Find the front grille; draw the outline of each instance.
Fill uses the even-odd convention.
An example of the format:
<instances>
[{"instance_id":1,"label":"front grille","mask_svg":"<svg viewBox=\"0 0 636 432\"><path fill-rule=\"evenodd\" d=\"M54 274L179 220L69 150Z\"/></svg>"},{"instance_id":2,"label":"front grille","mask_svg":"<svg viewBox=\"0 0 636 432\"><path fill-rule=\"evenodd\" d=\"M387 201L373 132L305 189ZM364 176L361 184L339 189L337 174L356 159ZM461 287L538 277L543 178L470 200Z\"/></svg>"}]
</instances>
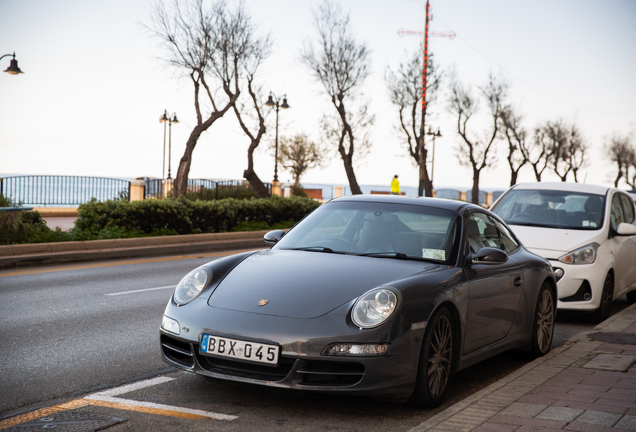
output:
<instances>
[{"instance_id":1,"label":"front grille","mask_svg":"<svg viewBox=\"0 0 636 432\"><path fill-rule=\"evenodd\" d=\"M170 360L186 367L194 367L194 360L190 344L176 339L166 335L162 334L160 339L163 353Z\"/></svg>"},{"instance_id":2,"label":"front grille","mask_svg":"<svg viewBox=\"0 0 636 432\"><path fill-rule=\"evenodd\" d=\"M324 386L346 386L353 385L361 381L364 375L364 365L359 363L347 362L317 361L306 361L301 369L295 371L302 376L301 385Z\"/></svg>"},{"instance_id":3,"label":"front grille","mask_svg":"<svg viewBox=\"0 0 636 432\"><path fill-rule=\"evenodd\" d=\"M260 364L247 363L201 355L197 349L196 353L197 359L202 368L207 371L226 375L242 377L261 380L278 381L282 380L288 375L294 364L295 359L279 357L279 362L276 367L260 365Z\"/></svg>"}]
</instances>

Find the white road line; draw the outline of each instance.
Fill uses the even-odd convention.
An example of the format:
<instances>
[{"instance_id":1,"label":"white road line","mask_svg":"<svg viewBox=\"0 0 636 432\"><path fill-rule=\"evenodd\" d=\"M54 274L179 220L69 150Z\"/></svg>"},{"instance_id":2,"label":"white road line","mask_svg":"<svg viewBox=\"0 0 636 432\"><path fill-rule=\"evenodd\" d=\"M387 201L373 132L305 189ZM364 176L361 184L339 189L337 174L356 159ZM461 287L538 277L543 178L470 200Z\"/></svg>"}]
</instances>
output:
<instances>
[{"instance_id":1,"label":"white road line","mask_svg":"<svg viewBox=\"0 0 636 432\"><path fill-rule=\"evenodd\" d=\"M162 376L138 382L131 384L125 385L108 390L100 392L95 393L94 395L105 396L111 396L111 397L127 393L141 389L161 384L175 380L175 378Z\"/></svg>"},{"instance_id":2,"label":"white road line","mask_svg":"<svg viewBox=\"0 0 636 432\"><path fill-rule=\"evenodd\" d=\"M104 294L104 295L109 296L116 296L121 295L132 294L141 292L145 292L158 290L169 289L175 289L176 285L169 285L171 286L166 286L160 287L150 288L135 290L126 291L111 293Z\"/></svg>"},{"instance_id":3,"label":"white road line","mask_svg":"<svg viewBox=\"0 0 636 432\"><path fill-rule=\"evenodd\" d=\"M137 406L141 407L157 409L188 414L192 414L220 420L230 421L239 418L236 416L223 414L173 406L120 398L114 396L138 390L144 388L172 381L176 378L164 377L155 378L131 384L100 392L84 397L84 399Z\"/></svg>"}]
</instances>

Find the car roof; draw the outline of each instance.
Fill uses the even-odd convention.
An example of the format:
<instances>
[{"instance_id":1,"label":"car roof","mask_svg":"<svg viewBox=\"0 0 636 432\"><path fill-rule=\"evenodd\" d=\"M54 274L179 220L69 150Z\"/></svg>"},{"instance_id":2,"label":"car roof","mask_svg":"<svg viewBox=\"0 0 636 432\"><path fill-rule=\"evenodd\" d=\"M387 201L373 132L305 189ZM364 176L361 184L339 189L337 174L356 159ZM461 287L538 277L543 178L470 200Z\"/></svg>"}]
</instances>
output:
<instances>
[{"instance_id":1,"label":"car roof","mask_svg":"<svg viewBox=\"0 0 636 432\"><path fill-rule=\"evenodd\" d=\"M521 183L513 186L513 189L518 190L556 190L572 192L578 192L602 195L606 195L609 190L614 189L610 187L597 185L566 182L534 182L532 183Z\"/></svg>"},{"instance_id":2,"label":"car roof","mask_svg":"<svg viewBox=\"0 0 636 432\"><path fill-rule=\"evenodd\" d=\"M458 212L467 207L481 208L481 207L462 201L438 198L422 197L414 197L394 195L381 195L355 195L336 198L331 201L344 202L367 202L388 203L414 205L440 208Z\"/></svg>"}]
</instances>

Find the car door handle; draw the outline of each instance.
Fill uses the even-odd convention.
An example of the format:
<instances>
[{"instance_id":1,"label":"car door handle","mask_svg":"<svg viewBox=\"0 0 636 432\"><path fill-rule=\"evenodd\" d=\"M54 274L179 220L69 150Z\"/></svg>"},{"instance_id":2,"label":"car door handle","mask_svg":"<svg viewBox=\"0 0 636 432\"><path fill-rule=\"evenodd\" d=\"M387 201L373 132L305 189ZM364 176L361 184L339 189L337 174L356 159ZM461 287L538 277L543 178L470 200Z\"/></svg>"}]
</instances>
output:
<instances>
[{"instance_id":1,"label":"car door handle","mask_svg":"<svg viewBox=\"0 0 636 432\"><path fill-rule=\"evenodd\" d=\"M521 286L522 284L522 279L519 275L518 277L515 277L514 282L514 286Z\"/></svg>"}]
</instances>

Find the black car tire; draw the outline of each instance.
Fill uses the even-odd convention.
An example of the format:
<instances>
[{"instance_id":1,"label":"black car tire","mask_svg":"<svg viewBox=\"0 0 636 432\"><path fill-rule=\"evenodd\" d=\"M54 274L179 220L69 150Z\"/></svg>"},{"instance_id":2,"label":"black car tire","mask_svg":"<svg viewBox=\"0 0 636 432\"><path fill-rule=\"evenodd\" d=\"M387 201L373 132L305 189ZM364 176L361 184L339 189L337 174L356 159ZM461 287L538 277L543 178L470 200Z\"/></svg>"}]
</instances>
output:
<instances>
[{"instance_id":1,"label":"black car tire","mask_svg":"<svg viewBox=\"0 0 636 432\"><path fill-rule=\"evenodd\" d=\"M626 294L627 299L630 304L632 304L636 303L636 291L631 291Z\"/></svg>"},{"instance_id":2,"label":"black car tire","mask_svg":"<svg viewBox=\"0 0 636 432\"><path fill-rule=\"evenodd\" d=\"M408 401L415 405L429 408L438 406L442 400L449 383L452 368L454 341L455 336L452 317L450 311L444 307L440 307L435 313L429 322L425 333L420 354L415 390Z\"/></svg>"},{"instance_id":3,"label":"black car tire","mask_svg":"<svg viewBox=\"0 0 636 432\"><path fill-rule=\"evenodd\" d=\"M591 314L591 320L593 323L598 324L609 318L610 314L611 305L613 297L613 286L614 284L612 275L608 273L604 282L602 294L601 303L598 309Z\"/></svg>"},{"instance_id":4,"label":"black car tire","mask_svg":"<svg viewBox=\"0 0 636 432\"><path fill-rule=\"evenodd\" d=\"M529 354L532 358L540 357L546 354L550 351L553 339L556 315L556 303L554 293L549 284L545 281L540 289L535 310L533 322L532 341L532 345Z\"/></svg>"}]
</instances>

